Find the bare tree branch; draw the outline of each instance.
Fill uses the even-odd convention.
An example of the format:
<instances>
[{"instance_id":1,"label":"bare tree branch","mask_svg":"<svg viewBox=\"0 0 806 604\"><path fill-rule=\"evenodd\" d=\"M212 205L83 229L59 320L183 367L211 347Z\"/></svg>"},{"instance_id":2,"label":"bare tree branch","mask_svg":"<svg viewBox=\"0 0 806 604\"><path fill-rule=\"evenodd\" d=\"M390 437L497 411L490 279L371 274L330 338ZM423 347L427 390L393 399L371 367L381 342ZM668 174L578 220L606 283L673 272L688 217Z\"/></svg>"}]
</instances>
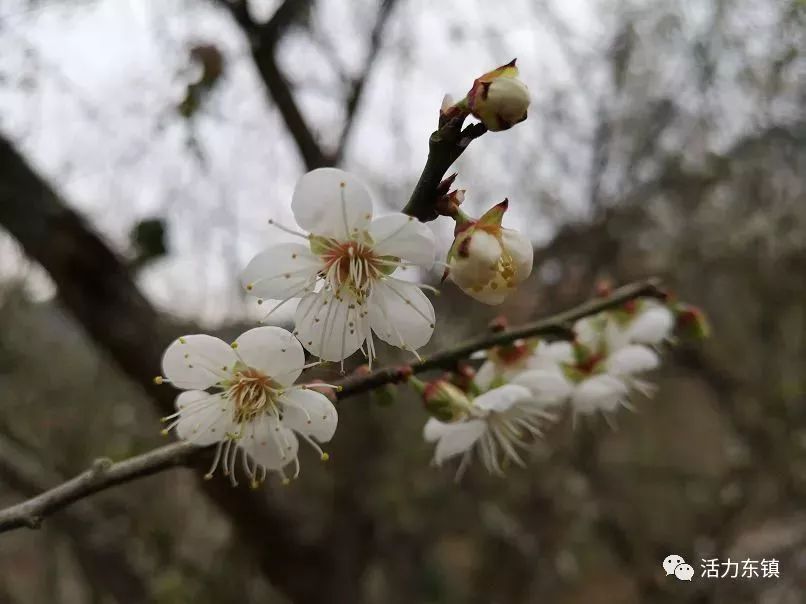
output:
<instances>
[{"instance_id":1,"label":"bare tree branch","mask_svg":"<svg viewBox=\"0 0 806 604\"><path fill-rule=\"evenodd\" d=\"M193 461L205 451L187 443L175 443L116 464L107 459L96 460L90 469L76 477L28 501L16 505L0 512L0 532L22 527L38 528L45 517L79 500L102 490ZM474 339L438 353L432 357L411 365L411 372L419 373L438 368L448 368L476 351L511 342L519 339L538 336L551 337L568 337L572 334L571 327L576 320L603 311L639 297L665 297L656 279L621 286L609 296L591 300L567 311L503 332ZM407 368L384 368L368 375L355 375L336 383L340 388L337 397L341 400L386 384L404 381L409 373ZM0 460L6 455L0 447Z\"/></svg>"},{"instance_id":2,"label":"bare tree branch","mask_svg":"<svg viewBox=\"0 0 806 604\"><path fill-rule=\"evenodd\" d=\"M383 37L383 32L397 0L383 0L379 9L377 18L371 33L364 66L359 76L353 80L351 89L345 104L345 121L334 156L334 162L339 163L345 151L357 114L365 87L377 60Z\"/></svg>"}]
</instances>

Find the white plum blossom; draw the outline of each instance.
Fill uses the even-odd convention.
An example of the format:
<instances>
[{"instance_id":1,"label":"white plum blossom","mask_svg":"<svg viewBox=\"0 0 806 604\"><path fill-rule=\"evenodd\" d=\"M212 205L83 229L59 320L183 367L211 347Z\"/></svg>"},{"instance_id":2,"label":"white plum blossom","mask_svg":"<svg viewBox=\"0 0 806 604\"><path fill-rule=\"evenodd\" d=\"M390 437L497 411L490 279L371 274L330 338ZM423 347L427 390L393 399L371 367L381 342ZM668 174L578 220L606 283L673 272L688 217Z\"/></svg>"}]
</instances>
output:
<instances>
[{"instance_id":1,"label":"white plum blossom","mask_svg":"<svg viewBox=\"0 0 806 604\"><path fill-rule=\"evenodd\" d=\"M176 397L176 412L162 420L170 423L163 432L175 429L178 437L199 446L218 444L213 465L206 477L211 477L218 466L222 464L224 473L236 484L236 464L241 450L241 464L253 487L266 479L267 472L279 473L287 482L284 467L294 463L294 478L299 474L298 437L308 442L324 460L328 458L316 442L328 442L335 433L338 419L336 409L324 394L294 383L305 367L304 351L296 338L283 328L266 326L248 330L231 344L206 334L187 335L177 339L166 349L162 361L163 377L156 378L157 383L168 382L185 391Z\"/></svg>"},{"instance_id":2,"label":"white plum blossom","mask_svg":"<svg viewBox=\"0 0 806 604\"><path fill-rule=\"evenodd\" d=\"M543 426L553 418L535 398L532 392L524 386L508 384L488 391L472 399L465 399L463 417L457 421L443 422L433 417L429 419L424 428L425 441L436 443L434 463L440 465L447 459L461 455L462 459L455 478L460 479L471 460L474 449L488 472L500 475L511 461L523 467L524 463L518 450L526 448L536 438L541 436Z\"/></svg>"},{"instance_id":3,"label":"white plum blossom","mask_svg":"<svg viewBox=\"0 0 806 604\"><path fill-rule=\"evenodd\" d=\"M471 220L460 215L457 219L457 235L448 255L448 274L453 282L468 295L481 302L491 305L501 304L531 273L534 253L530 240L516 230L501 227L501 222L509 201L503 200L477 220Z\"/></svg>"},{"instance_id":4,"label":"white plum blossom","mask_svg":"<svg viewBox=\"0 0 806 604\"><path fill-rule=\"evenodd\" d=\"M654 300L637 300L628 303L612 311L600 313L577 321L574 328L578 341L591 348L597 348L604 345L611 351L630 344L642 344L648 346L658 346L671 337L675 323L674 315L668 307Z\"/></svg>"},{"instance_id":5,"label":"white plum blossom","mask_svg":"<svg viewBox=\"0 0 806 604\"><path fill-rule=\"evenodd\" d=\"M558 404L567 401L574 415L588 415L598 412L610 413L622 406L630 408L629 393L633 390L637 390L648 396L653 392L651 385L636 376L654 369L659 365L658 353L645 345L629 344L608 354L604 352L593 352L580 343L557 342L539 347L531 364L533 368L518 374L511 382L527 387L541 400Z\"/></svg>"},{"instance_id":6,"label":"white plum blossom","mask_svg":"<svg viewBox=\"0 0 806 604\"><path fill-rule=\"evenodd\" d=\"M433 234L427 226L409 216L398 213L373 219L372 201L366 188L355 176L335 168L321 168L305 174L298 182L292 198L292 210L297 222L308 235L285 229L305 239L305 243L285 243L272 246L257 255L244 270L242 280L247 292L258 297L279 300L269 314L291 299L301 298L295 316L295 334L309 352L326 361L342 361L360 348L372 364L375 353L374 335L395 347L415 351L428 342L434 329L435 316L433 307L419 285L393 277L396 270L416 266L429 268L434 264L435 246Z\"/></svg>"}]
</instances>

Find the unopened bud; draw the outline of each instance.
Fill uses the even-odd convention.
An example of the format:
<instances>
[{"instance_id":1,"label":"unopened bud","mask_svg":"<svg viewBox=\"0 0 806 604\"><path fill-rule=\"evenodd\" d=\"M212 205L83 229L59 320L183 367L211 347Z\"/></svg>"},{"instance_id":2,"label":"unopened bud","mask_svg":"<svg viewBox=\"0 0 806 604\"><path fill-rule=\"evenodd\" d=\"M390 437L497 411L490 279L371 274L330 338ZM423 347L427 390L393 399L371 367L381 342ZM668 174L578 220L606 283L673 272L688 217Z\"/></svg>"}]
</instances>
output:
<instances>
[{"instance_id":1,"label":"unopened bud","mask_svg":"<svg viewBox=\"0 0 806 604\"><path fill-rule=\"evenodd\" d=\"M710 325L702 310L695 306L683 303L678 303L674 305L673 310L675 314L675 330L680 337L691 339L703 339L709 337L711 330Z\"/></svg>"},{"instance_id":2,"label":"unopened bud","mask_svg":"<svg viewBox=\"0 0 806 604\"><path fill-rule=\"evenodd\" d=\"M462 390L447 380L443 378L424 384L415 378L409 380L421 394L425 407L429 414L441 421L446 422L454 421L467 414L471 404L470 400Z\"/></svg>"},{"instance_id":3,"label":"unopened bud","mask_svg":"<svg viewBox=\"0 0 806 604\"><path fill-rule=\"evenodd\" d=\"M518 77L518 70L515 59L513 61L481 76L475 80L473 86L467 96L467 105L473 115L477 118L491 131L500 131L505 130L526 119L528 108L530 104L530 95L527 87Z\"/></svg>"}]
</instances>

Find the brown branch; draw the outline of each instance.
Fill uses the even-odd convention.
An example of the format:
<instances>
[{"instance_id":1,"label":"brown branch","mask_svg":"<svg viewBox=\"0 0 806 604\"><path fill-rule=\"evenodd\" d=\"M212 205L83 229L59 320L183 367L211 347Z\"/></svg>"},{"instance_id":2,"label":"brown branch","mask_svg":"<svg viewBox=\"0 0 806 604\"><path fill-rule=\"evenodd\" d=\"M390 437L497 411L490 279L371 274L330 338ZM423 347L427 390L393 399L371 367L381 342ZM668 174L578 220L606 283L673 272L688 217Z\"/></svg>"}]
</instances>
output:
<instances>
[{"instance_id":1,"label":"brown branch","mask_svg":"<svg viewBox=\"0 0 806 604\"><path fill-rule=\"evenodd\" d=\"M465 116L459 116L449 121L433 133L429 140L429 152L425 166L408 202L401 212L415 217L424 222L432 221L439 216L434 206L438 198L437 189L449 167L454 163L472 141L484 134L487 130L483 124L476 123L463 128Z\"/></svg>"},{"instance_id":2,"label":"brown branch","mask_svg":"<svg viewBox=\"0 0 806 604\"><path fill-rule=\"evenodd\" d=\"M267 23L260 24L250 18L244 0L217 0L217 3L228 11L247 37L255 64L271 101L276 105L299 151L308 170L334 164L333 157L327 154L316 139L312 129L303 115L294 97L290 83L279 67L276 57L277 46L287 28L293 23L300 13L308 9L312 3L311 0L285 0Z\"/></svg>"},{"instance_id":3,"label":"brown branch","mask_svg":"<svg viewBox=\"0 0 806 604\"><path fill-rule=\"evenodd\" d=\"M193 461L206 451L186 443L178 443L163 447L125 461L114 464L109 460L98 460L84 473L32 499L0 512L0 532L22 527L38 528L44 517L96 492ZM575 321L640 297L664 297L657 280L652 279L620 287L609 296L591 300L567 311L509 330L474 339L438 353L411 366L412 373L419 373L434 369L451 367L459 360L468 357L474 352L528 337L568 337L572 335L571 327ZM338 394L339 400L388 384L403 381L408 372L401 372L401 368L385 368L368 375L351 376L337 383L341 388Z\"/></svg>"},{"instance_id":4,"label":"brown branch","mask_svg":"<svg viewBox=\"0 0 806 604\"><path fill-rule=\"evenodd\" d=\"M613 291L611 295L588 301L570 310L499 333L478 337L437 353L410 366L413 373L419 373L438 368L448 369L454 366L457 361L468 357L474 352L528 337L567 338L571 336L571 327L576 320L619 305L629 300L641 297L665 298L665 294L659 287L660 283L656 278L627 285ZM402 379L400 368L382 368L368 375L354 375L335 383L342 388L337 397L341 399L382 386Z\"/></svg>"},{"instance_id":5,"label":"brown branch","mask_svg":"<svg viewBox=\"0 0 806 604\"><path fill-rule=\"evenodd\" d=\"M100 458L95 460L90 468L81 474L29 500L0 511L0 532L22 527L38 528L45 517L97 492L186 463L200 450L187 442L168 445L115 464L109 458ZM15 454L7 444L0 442L0 458L4 459L0 465L0 471L8 480L8 475L13 472L12 478L19 481L21 477L19 470L15 472L9 462Z\"/></svg>"}]
</instances>

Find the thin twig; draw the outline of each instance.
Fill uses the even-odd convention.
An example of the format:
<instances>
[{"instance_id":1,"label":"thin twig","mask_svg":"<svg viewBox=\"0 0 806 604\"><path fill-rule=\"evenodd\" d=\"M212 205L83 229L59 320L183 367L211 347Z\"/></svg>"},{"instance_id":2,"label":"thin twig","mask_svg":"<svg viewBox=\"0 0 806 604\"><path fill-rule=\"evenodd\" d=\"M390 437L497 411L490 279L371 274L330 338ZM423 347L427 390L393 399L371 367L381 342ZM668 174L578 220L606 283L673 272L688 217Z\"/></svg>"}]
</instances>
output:
<instances>
[{"instance_id":1,"label":"thin twig","mask_svg":"<svg viewBox=\"0 0 806 604\"><path fill-rule=\"evenodd\" d=\"M0 511L0 532L23 527L38 528L45 517L97 492L181 465L189 465L206 452L206 448L199 448L185 442L165 446L118 463L105 459L96 460L91 468L74 478L34 498ZM568 338L572 335L571 327L575 321L640 297L665 297L656 278L620 287L609 296L590 300L570 310L509 330L474 339L440 352L411 366L412 374L440 368L447 368L476 351L511 342L523 338L538 336L560 338ZM404 372L399 368L384 368L368 375L355 375L336 383L342 388L338 394L339 400L391 383L402 381L409 374L408 366ZM0 457L5 455L0 448Z\"/></svg>"},{"instance_id":2,"label":"thin twig","mask_svg":"<svg viewBox=\"0 0 806 604\"><path fill-rule=\"evenodd\" d=\"M448 369L454 366L457 361L470 356L473 352L512 342L519 339L539 336L558 339L569 339L572 335L571 329L574 322L579 319L619 305L629 300L641 297L651 297L664 298L665 294L660 288L660 280L652 278L645 281L629 284L617 289L608 296L590 300L570 310L502 332L487 335L469 340L454 347L441 351L410 366L412 373L419 373L438 368ZM403 371L398 367L380 369L368 375L356 375L348 377L335 383L342 388L337 395L340 400L344 398L404 379L409 367Z\"/></svg>"},{"instance_id":3,"label":"thin twig","mask_svg":"<svg viewBox=\"0 0 806 604\"><path fill-rule=\"evenodd\" d=\"M138 456L116 463L106 458L100 458L94 461L91 467L81 474L29 500L0 511L0 532L22 527L38 528L45 517L79 500L116 485L154 474L173 467L186 464L191 457L201 450L186 441L168 445Z\"/></svg>"}]
</instances>

